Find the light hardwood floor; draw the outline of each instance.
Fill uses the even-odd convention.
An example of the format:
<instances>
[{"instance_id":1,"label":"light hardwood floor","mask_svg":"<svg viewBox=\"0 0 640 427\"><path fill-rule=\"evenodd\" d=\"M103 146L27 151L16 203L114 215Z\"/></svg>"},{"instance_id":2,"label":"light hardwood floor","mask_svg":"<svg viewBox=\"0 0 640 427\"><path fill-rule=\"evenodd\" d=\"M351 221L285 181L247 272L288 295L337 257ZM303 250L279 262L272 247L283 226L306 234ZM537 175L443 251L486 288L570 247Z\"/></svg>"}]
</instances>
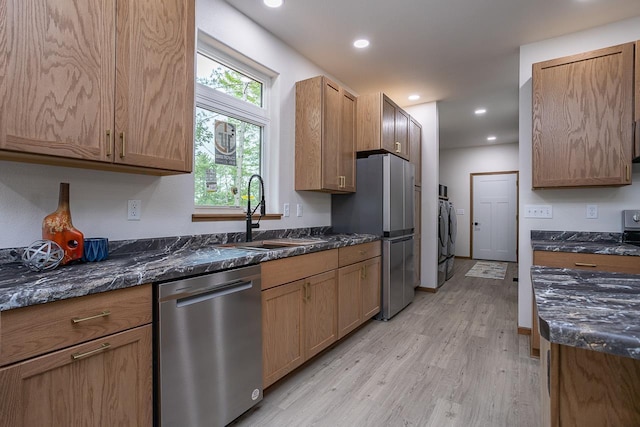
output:
<instances>
[{"instance_id":1,"label":"light hardwood floor","mask_svg":"<svg viewBox=\"0 0 640 427\"><path fill-rule=\"evenodd\" d=\"M457 259L455 276L435 294L419 292L412 304L388 322L371 321L336 345L266 390L264 400L235 422L233 426L368 426L406 426L523 427L539 425L538 360L529 358L528 337L517 335L517 283L512 281L518 265L510 263L504 281L464 277L475 261Z\"/></svg>"}]
</instances>

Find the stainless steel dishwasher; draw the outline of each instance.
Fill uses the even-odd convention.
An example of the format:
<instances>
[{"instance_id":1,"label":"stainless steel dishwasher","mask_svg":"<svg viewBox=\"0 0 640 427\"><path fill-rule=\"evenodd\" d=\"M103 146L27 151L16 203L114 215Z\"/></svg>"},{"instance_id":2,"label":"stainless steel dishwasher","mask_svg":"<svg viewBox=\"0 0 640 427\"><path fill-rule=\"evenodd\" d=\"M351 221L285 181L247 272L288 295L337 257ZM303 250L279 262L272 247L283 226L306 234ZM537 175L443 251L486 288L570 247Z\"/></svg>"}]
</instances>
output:
<instances>
[{"instance_id":1,"label":"stainless steel dishwasher","mask_svg":"<svg viewBox=\"0 0 640 427\"><path fill-rule=\"evenodd\" d=\"M158 305L156 329L158 424L164 427L175 427L225 426L262 399L261 287L260 266L251 266L177 281L159 284L157 290Z\"/></svg>"}]
</instances>

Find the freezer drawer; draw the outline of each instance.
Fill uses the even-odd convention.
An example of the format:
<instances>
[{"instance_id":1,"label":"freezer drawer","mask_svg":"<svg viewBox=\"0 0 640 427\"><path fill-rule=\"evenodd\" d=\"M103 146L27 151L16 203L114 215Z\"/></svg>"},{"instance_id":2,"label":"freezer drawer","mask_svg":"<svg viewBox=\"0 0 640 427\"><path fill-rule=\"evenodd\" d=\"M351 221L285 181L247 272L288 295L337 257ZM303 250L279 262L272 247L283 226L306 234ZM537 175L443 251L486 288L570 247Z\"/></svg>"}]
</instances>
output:
<instances>
[{"instance_id":1,"label":"freezer drawer","mask_svg":"<svg viewBox=\"0 0 640 427\"><path fill-rule=\"evenodd\" d=\"M383 265L382 289L381 302L382 308L380 313L377 318L383 320L387 320L393 317L404 308L413 300L415 293L413 285L414 267L413 244L413 235L390 239L383 239L383 255L382 259Z\"/></svg>"}]
</instances>

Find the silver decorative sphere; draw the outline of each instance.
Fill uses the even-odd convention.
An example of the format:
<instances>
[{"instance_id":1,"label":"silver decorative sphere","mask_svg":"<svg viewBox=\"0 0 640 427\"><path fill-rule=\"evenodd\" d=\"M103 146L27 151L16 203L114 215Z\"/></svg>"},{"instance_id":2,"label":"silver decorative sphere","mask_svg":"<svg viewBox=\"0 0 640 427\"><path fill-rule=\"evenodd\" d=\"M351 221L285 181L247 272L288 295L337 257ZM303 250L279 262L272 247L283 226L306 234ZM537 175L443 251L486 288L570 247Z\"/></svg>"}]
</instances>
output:
<instances>
[{"instance_id":1,"label":"silver decorative sphere","mask_svg":"<svg viewBox=\"0 0 640 427\"><path fill-rule=\"evenodd\" d=\"M22 256L23 264L33 271L40 271L54 269L60 264L64 257L64 251L57 243L49 240L39 240L34 242L24 249Z\"/></svg>"}]
</instances>

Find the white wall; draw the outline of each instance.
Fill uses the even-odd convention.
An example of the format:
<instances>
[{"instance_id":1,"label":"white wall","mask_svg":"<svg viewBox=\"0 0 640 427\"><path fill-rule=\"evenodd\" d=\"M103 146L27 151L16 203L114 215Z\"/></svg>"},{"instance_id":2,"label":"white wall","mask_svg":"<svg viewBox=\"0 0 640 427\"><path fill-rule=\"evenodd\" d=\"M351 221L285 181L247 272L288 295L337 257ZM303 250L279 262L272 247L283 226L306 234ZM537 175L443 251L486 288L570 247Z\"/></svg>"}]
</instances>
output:
<instances>
[{"instance_id":1,"label":"white wall","mask_svg":"<svg viewBox=\"0 0 640 427\"><path fill-rule=\"evenodd\" d=\"M422 181L422 204L421 208L422 222L421 274L420 287L437 288L437 235L438 183L438 160L439 144L438 115L436 103L427 103L406 108L406 111L422 125L422 163L421 167Z\"/></svg>"},{"instance_id":2,"label":"white wall","mask_svg":"<svg viewBox=\"0 0 640 427\"><path fill-rule=\"evenodd\" d=\"M448 187L448 195L456 209L464 209L464 215L458 215L458 223L455 256L469 257L471 253L470 248L470 215L471 211L470 188L470 173L514 171L518 171L518 143L504 144L442 150L440 152L440 164L439 183Z\"/></svg>"},{"instance_id":3,"label":"white wall","mask_svg":"<svg viewBox=\"0 0 640 427\"><path fill-rule=\"evenodd\" d=\"M88 237L103 236L113 240L235 231L244 231L244 222L220 222L192 223L193 203L193 179L191 175L159 177L26 164L0 161L0 248L26 246L41 236L41 226L43 217L57 208L59 182L70 182L71 210L74 225ZM330 225L330 194L294 191L294 129L295 111L294 86L296 81L324 73L320 68L298 54L221 0L198 0L196 18L198 27L223 43L280 74L274 87L279 124L267 150L268 163L266 174L268 212L282 212L282 204L287 202L294 206L297 202L304 205L303 217L284 218L280 221L261 221L261 228L272 229ZM141 220L136 222L126 220L127 199L138 199L142 201Z\"/></svg>"},{"instance_id":4,"label":"white wall","mask_svg":"<svg viewBox=\"0 0 640 427\"><path fill-rule=\"evenodd\" d=\"M519 149L520 179L520 212L525 204L549 204L553 206L553 220L520 218L519 271L519 295L518 326L523 327L531 327L531 293L530 270L532 259L532 252L530 246L530 229L583 231L600 231L621 232L621 210L635 208L640 205L640 164L634 165L632 178L634 185L621 187L550 190L531 190L531 153L532 129L531 86L532 64L537 62L615 45L640 39L640 16L616 23L536 43L521 46L520 51ZM585 219L586 204L597 204L599 208L599 219Z\"/></svg>"}]
</instances>

